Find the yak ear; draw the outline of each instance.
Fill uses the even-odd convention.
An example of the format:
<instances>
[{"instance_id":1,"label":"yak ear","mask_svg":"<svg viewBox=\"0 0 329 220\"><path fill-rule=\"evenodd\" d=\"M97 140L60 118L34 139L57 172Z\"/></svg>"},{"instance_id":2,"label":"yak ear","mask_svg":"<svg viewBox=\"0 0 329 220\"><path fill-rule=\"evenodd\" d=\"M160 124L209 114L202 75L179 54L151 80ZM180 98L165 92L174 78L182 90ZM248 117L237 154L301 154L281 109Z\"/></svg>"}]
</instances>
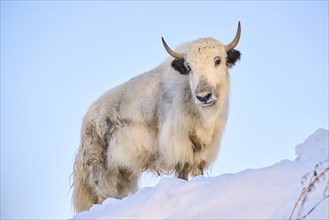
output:
<instances>
[{"instance_id":1,"label":"yak ear","mask_svg":"<svg viewBox=\"0 0 329 220\"><path fill-rule=\"evenodd\" d=\"M241 54L238 50L233 49L227 52L227 65L230 69L239 59L240 61Z\"/></svg>"},{"instance_id":2,"label":"yak ear","mask_svg":"<svg viewBox=\"0 0 329 220\"><path fill-rule=\"evenodd\" d=\"M188 70L184 64L184 58L180 58L182 59L174 59L171 64L172 67L181 74L183 75L187 75L189 71Z\"/></svg>"}]
</instances>

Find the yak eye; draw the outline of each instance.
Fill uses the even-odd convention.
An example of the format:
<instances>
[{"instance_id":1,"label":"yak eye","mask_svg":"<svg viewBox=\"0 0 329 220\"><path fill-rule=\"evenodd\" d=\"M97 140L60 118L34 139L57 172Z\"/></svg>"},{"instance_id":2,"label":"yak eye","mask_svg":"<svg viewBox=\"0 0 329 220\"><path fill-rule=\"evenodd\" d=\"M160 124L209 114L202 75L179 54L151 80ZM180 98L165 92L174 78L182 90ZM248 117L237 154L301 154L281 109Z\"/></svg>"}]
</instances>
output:
<instances>
[{"instance_id":1,"label":"yak eye","mask_svg":"<svg viewBox=\"0 0 329 220\"><path fill-rule=\"evenodd\" d=\"M221 62L221 60L219 56L217 56L217 58L216 56L214 60L215 62L215 66L218 66Z\"/></svg>"}]
</instances>

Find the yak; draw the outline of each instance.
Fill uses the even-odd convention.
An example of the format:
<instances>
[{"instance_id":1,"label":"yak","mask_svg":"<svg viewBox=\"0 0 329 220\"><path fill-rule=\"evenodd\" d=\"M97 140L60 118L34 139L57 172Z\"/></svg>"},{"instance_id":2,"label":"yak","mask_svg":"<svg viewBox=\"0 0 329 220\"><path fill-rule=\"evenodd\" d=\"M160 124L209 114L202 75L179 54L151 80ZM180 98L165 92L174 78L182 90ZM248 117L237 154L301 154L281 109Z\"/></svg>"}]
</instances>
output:
<instances>
[{"instance_id":1,"label":"yak","mask_svg":"<svg viewBox=\"0 0 329 220\"><path fill-rule=\"evenodd\" d=\"M76 154L73 170L73 193L72 198L76 212L87 210L94 204L100 204L108 197L120 199L132 194L137 190L139 177L143 171L151 171L158 175L174 173L176 177L186 180L191 176L202 175L215 159L220 147L221 138L227 121L230 80L228 69L232 67L241 56L239 51L234 49L239 41L241 33L240 21L233 41L226 45L212 38L201 38L192 42L183 44L174 51L167 44L162 37L162 43L170 57L157 67L133 78L125 83L110 90L92 103L83 120L81 131L80 145Z\"/></svg>"}]
</instances>

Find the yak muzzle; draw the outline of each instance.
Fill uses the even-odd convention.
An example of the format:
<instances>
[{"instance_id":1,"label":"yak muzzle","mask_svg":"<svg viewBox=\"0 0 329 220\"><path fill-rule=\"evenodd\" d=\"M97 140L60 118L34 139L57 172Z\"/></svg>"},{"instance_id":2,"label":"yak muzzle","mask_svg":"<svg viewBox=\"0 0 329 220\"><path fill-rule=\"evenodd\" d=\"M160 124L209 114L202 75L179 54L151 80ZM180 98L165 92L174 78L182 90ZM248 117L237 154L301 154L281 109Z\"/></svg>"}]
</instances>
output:
<instances>
[{"instance_id":1,"label":"yak muzzle","mask_svg":"<svg viewBox=\"0 0 329 220\"><path fill-rule=\"evenodd\" d=\"M217 98L213 97L213 93L211 92L209 92L204 94L200 93L202 94L197 94L196 97L196 104L197 104L203 107L210 106L214 104L216 100L216 99Z\"/></svg>"}]
</instances>

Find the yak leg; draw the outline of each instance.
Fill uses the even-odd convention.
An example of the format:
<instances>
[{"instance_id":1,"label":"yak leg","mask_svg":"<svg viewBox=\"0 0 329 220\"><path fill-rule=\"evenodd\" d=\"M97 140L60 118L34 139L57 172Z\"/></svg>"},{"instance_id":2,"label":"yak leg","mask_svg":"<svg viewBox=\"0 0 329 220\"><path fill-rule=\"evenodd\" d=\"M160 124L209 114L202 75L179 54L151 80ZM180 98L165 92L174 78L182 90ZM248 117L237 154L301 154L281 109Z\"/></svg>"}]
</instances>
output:
<instances>
[{"instance_id":1,"label":"yak leg","mask_svg":"<svg viewBox=\"0 0 329 220\"><path fill-rule=\"evenodd\" d=\"M118 198L120 199L136 191L138 184L138 175L126 169L117 166L111 161L107 161L107 144L106 140L102 140L96 131L95 126L89 126L91 125L85 127L80 147L75 162L73 176L74 183L73 184L73 197L75 209L77 212L87 210L95 203L101 204L106 198Z\"/></svg>"},{"instance_id":2,"label":"yak leg","mask_svg":"<svg viewBox=\"0 0 329 220\"><path fill-rule=\"evenodd\" d=\"M202 175L204 174L204 170L205 164L206 164L204 160L200 160L202 161L198 162L193 166L192 171L192 175L195 176Z\"/></svg>"},{"instance_id":3,"label":"yak leg","mask_svg":"<svg viewBox=\"0 0 329 220\"><path fill-rule=\"evenodd\" d=\"M176 176L181 179L188 180L188 176L190 171L190 164L188 163L183 163L185 164L178 163L175 168L176 172Z\"/></svg>"}]
</instances>

